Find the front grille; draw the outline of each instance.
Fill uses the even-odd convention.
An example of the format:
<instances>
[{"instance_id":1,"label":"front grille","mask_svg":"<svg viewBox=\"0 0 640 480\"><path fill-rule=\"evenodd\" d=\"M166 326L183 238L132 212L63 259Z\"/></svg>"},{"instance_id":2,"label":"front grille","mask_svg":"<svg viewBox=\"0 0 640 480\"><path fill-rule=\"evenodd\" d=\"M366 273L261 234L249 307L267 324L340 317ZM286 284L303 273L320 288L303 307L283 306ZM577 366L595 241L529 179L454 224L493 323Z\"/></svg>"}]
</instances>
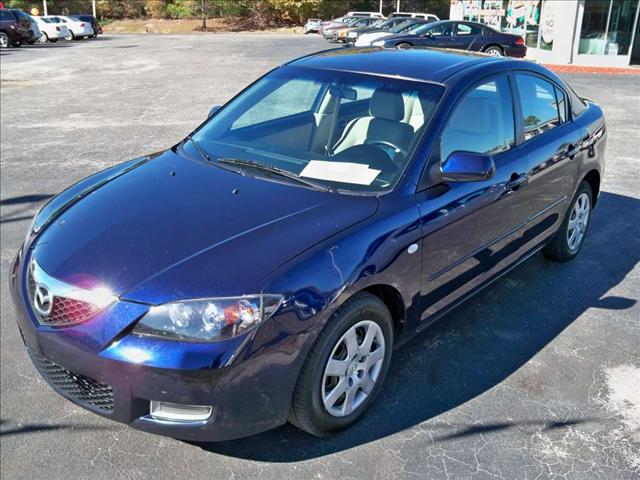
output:
<instances>
[{"instance_id":1,"label":"front grille","mask_svg":"<svg viewBox=\"0 0 640 480\"><path fill-rule=\"evenodd\" d=\"M111 386L94 380L79 374L74 373L64 368L34 352L29 350L29 354L34 364L40 373L50 384L64 395L77 402L83 404L100 409L105 412L112 412L114 403L113 400L113 390Z\"/></svg>"},{"instance_id":2,"label":"front grille","mask_svg":"<svg viewBox=\"0 0 640 480\"><path fill-rule=\"evenodd\" d=\"M64 297L55 297L51 313L46 317L41 318L41 323L51 325L63 325L79 323L88 319L98 312L99 308L89 303Z\"/></svg>"},{"instance_id":3,"label":"front grille","mask_svg":"<svg viewBox=\"0 0 640 480\"><path fill-rule=\"evenodd\" d=\"M33 313L41 324L53 326L62 326L71 325L83 322L89 319L101 310L100 308L87 302L83 301L55 295L51 312L47 317L40 314L32 308ZM27 273L27 284L29 295L29 300L33 308L34 297L37 285L32 269L30 267Z\"/></svg>"}]
</instances>

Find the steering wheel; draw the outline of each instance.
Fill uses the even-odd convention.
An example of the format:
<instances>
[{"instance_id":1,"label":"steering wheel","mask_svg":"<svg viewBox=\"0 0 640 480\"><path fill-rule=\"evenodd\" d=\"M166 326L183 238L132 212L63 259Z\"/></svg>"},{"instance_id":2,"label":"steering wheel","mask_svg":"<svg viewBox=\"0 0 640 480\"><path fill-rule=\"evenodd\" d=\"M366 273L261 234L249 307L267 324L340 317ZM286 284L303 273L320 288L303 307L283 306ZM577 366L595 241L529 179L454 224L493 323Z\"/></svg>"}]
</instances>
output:
<instances>
[{"instance_id":1,"label":"steering wheel","mask_svg":"<svg viewBox=\"0 0 640 480\"><path fill-rule=\"evenodd\" d=\"M389 154L391 158L395 157L391 155L388 150L390 148L396 153L402 153L406 158L407 154L407 151L392 143L387 141L381 140L375 140L366 143L369 145L387 147L382 149L385 153Z\"/></svg>"}]
</instances>

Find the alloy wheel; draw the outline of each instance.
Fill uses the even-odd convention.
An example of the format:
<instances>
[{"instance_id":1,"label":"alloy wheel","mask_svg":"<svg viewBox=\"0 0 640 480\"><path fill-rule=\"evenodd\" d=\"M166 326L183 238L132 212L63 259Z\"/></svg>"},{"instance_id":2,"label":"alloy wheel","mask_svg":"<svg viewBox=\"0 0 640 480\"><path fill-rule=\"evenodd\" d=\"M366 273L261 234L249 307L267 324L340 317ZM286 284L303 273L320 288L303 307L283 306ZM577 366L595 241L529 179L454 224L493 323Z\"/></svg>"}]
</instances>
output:
<instances>
[{"instance_id":1,"label":"alloy wheel","mask_svg":"<svg viewBox=\"0 0 640 480\"><path fill-rule=\"evenodd\" d=\"M0 48L7 48L9 45L9 40L7 34L3 32L0 32Z\"/></svg>"},{"instance_id":2,"label":"alloy wheel","mask_svg":"<svg viewBox=\"0 0 640 480\"><path fill-rule=\"evenodd\" d=\"M354 325L345 332L335 345L325 367L321 390L322 399L326 410L331 416L342 417L349 415L359 408L372 392L380 376L385 355L385 344L384 337L381 327L373 321L365 320Z\"/></svg>"},{"instance_id":3,"label":"alloy wheel","mask_svg":"<svg viewBox=\"0 0 640 480\"><path fill-rule=\"evenodd\" d=\"M497 48L493 47L495 48L490 48L484 52L491 56L499 57L503 56L501 51Z\"/></svg>"},{"instance_id":4,"label":"alloy wheel","mask_svg":"<svg viewBox=\"0 0 640 480\"><path fill-rule=\"evenodd\" d=\"M589 195L583 192L576 200L571 211L570 217L567 228L567 245L570 251L574 252L578 250L584 238L586 231L590 215L590 208L591 208Z\"/></svg>"}]
</instances>

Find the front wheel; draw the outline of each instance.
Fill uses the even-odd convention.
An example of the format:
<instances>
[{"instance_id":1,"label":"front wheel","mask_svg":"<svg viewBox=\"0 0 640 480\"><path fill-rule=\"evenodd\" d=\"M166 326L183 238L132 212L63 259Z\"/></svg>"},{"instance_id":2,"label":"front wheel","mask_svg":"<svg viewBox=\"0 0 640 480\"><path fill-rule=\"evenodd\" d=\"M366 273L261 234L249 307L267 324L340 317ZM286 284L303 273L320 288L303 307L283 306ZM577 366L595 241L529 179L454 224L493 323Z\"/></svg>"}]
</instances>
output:
<instances>
[{"instance_id":1,"label":"front wheel","mask_svg":"<svg viewBox=\"0 0 640 480\"><path fill-rule=\"evenodd\" d=\"M550 242L543 250L546 257L554 261L563 262L573 259L579 252L585 239L590 219L593 199L591 187L588 182L583 181L579 186L577 191L566 215L563 223Z\"/></svg>"},{"instance_id":2,"label":"front wheel","mask_svg":"<svg viewBox=\"0 0 640 480\"><path fill-rule=\"evenodd\" d=\"M339 308L320 334L311 350L298 379L294 392L289 421L298 427L314 435L322 436L347 428L357 421L378 394L389 367L393 345L393 325L391 316L385 304L376 296L363 292L355 296Z\"/></svg>"}]
</instances>

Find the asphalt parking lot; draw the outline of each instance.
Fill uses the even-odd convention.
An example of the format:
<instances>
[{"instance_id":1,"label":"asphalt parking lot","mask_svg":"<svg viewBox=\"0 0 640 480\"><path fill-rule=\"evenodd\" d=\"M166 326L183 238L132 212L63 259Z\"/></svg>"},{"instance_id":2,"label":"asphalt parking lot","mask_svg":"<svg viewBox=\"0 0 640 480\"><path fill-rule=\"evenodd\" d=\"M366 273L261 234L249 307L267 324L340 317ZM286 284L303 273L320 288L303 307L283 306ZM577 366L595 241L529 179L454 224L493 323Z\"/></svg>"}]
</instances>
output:
<instances>
[{"instance_id":1,"label":"asphalt parking lot","mask_svg":"<svg viewBox=\"0 0 640 480\"><path fill-rule=\"evenodd\" d=\"M315 478L496 478L637 479L640 473L640 152L637 144L640 113L640 76L565 75L577 91L603 105L609 126L606 177L584 248L574 263L554 264L537 255L396 353L380 398L353 429L325 440L311 437L288 425L251 438L216 444L192 444L140 432L86 412L58 396L40 379L23 349L8 292L8 267L39 204L76 180L113 164L171 146L205 118L211 105L222 103L259 75L287 60L328 46L317 36L253 34L213 34L209 35L107 36L91 41L9 49L0 53L0 190L1 290L0 473L3 478Z\"/></svg>"}]
</instances>

